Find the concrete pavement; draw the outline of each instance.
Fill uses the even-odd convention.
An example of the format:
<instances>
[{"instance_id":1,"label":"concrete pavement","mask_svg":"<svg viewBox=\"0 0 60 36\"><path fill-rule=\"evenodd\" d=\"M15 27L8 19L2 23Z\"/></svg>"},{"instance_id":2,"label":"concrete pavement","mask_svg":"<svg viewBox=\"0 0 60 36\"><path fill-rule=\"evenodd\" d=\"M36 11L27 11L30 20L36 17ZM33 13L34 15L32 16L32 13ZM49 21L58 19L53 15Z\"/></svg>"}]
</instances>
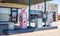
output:
<instances>
[{"instance_id":1,"label":"concrete pavement","mask_svg":"<svg viewBox=\"0 0 60 36\"><path fill-rule=\"evenodd\" d=\"M41 31L37 31L29 33L18 34L8 35L9 36L60 36L60 21L56 21L58 22L53 22L52 25L54 26L58 26L58 28L57 29L47 30Z\"/></svg>"},{"instance_id":2,"label":"concrete pavement","mask_svg":"<svg viewBox=\"0 0 60 36\"><path fill-rule=\"evenodd\" d=\"M4 35L7 36L60 36L60 21L56 21L58 22L53 22L52 25L54 26L58 26L58 28L56 29L46 30L42 31L38 31L27 33L18 34L8 35Z\"/></svg>"}]
</instances>

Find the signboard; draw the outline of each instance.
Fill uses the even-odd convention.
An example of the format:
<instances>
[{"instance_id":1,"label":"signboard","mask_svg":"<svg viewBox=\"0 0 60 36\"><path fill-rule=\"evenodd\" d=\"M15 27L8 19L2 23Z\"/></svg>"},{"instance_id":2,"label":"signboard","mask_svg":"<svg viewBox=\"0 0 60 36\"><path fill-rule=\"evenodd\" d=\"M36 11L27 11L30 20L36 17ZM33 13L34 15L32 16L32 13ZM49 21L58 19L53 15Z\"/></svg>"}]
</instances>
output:
<instances>
[{"instance_id":1,"label":"signboard","mask_svg":"<svg viewBox=\"0 0 60 36\"><path fill-rule=\"evenodd\" d=\"M31 9L34 10L44 10L44 4L39 4L31 6ZM53 5L49 4L51 5L47 4L46 6L46 10L50 11L55 10L56 10L56 8L55 4Z\"/></svg>"}]
</instances>

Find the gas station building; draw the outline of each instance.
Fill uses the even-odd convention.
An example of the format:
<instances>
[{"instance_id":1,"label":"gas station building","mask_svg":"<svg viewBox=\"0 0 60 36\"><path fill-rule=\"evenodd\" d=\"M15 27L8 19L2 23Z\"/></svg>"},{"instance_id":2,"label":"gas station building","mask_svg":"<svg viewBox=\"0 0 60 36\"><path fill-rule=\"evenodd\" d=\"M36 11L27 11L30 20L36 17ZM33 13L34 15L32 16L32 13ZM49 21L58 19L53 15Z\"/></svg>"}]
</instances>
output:
<instances>
[{"instance_id":1,"label":"gas station building","mask_svg":"<svg viewBox=\"0 0 60 36\"><path fill-rule=\"evenodd\" d=\"M23 17L24 17L24 20L23 21L26 22L25 20L27 20L28 23L29 23L29 27L28 28L31 27L30 25L31 25L31 21L33 26L33 23L36 23L34 24L35 25L34 28L38 27L39 28L43 27L43 25L42 24L45 23L45 26L47 24L47 26L52 25L52 24L50 24L51 22L50 21L52 21L52 22L57 22L59 20L57 19L58 18L57 15L58 15L58 5L57 4L53 4L53 3L47 3L48 1L52 1L52 0L46 0L44 1L44 0L29 0L29 1L28 0L2 0L0 1L0 22L14 22L13 26L14 26L14 24L23 24L23 23L21 23L21 19L19 18L22 15L21 12L25 13L24 12L26 12L27 14L26 14L27 16L25 16L25 14L24 15ZM23 27L20 25L20 27L24 28L26 25L23 25L24 27ZM51 20L48 19L49 17L52 18ZM47 17L45 18L45 16ZM11 26L12 24L10 26L13 27ZM22 9L22 8L24 8ZM25 9L25 11L24 10ZM50 15L48 16L48 15ZM51 15L53 15L51 16ZM20 22L18 23L18 22ZM24 12L23 12L24 11ZM21 14L21 15L20 15ZM23 19L23 18L22 18ZM47 20L48 19L48 20ZM52 21L53 20L53 21ZM25 23L24 23L25 24ZM27 24L27 23L26 23ZM48 23L48 24L47 23Z\"/></svg>"}]
</instances>

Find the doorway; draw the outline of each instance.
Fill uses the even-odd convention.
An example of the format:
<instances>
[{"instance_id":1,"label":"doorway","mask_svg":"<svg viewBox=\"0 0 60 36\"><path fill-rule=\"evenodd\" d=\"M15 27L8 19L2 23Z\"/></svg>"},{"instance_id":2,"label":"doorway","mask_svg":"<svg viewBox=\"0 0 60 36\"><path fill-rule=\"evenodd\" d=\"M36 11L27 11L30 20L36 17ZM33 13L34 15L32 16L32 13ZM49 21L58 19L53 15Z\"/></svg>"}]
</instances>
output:
<instances>
[{"instance_id":1,"label":"doorway","mask_svg":"<svg viewBox=\"0 0 60 36\"><path fill-rule=\"evenodd\" d=\"M18 9L16 8L11 8L11 22L17 23L18 21Z\"/></svg>"}]
</instances>

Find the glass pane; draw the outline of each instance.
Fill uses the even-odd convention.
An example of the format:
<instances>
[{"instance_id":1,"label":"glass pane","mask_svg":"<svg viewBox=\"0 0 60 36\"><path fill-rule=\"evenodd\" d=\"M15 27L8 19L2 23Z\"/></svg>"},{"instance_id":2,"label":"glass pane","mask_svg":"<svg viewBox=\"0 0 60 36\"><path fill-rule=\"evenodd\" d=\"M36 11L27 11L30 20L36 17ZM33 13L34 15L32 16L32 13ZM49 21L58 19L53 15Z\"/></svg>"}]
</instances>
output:
<instances>
[{"instance_id":1,"label":"glass pane","mask_svg":"<svg viewBox=\"0 0 60 36\"><path fill-rule=\"evenodd\" d=\"M16 12L12 12L12 17L16 17L17 13L16 15Z\"/></svg>"},{"instance_id":2,"label":"glass pane","mask_svg":"<svg viewBox=\"0 0 60 36\"><path fill-rule=\"evenodd\" d=\"M0 8L0 21L9 21L9 20L10 8Z\"/></svg>"}]
</instances>

